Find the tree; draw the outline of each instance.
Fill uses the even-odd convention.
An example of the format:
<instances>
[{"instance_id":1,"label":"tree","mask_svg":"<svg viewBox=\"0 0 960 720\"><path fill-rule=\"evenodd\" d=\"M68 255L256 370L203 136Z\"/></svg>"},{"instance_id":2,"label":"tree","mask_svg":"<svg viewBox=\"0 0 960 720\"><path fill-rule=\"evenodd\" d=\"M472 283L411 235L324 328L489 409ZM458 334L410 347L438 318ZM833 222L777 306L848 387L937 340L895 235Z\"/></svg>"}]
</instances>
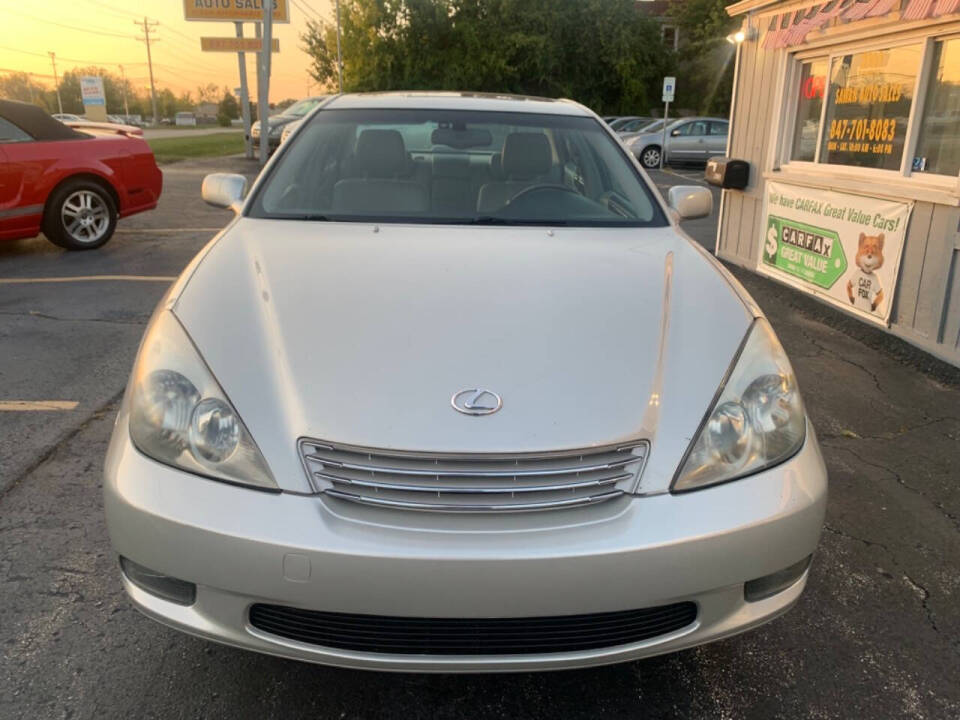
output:
<instances>
[{"instance_id":1,"label":"tree","mask_svg":"<svg viewBox=\"0 0 960 720\"><path fill-rule=\"evenodd\" d=\"M724 39L737 26L737 21L727 14L725 8L733 0L671 0L669 14L679 30L681 41L674 73L677 77L677 106L692 109L703 114L725 114L729 112L732 84L735 48Z\"/></svg>"},{"instance_id":2,"label":"tree","mask_svg":"<svg viewBox=\"0 0 960 720\"><path fill-rule=\"evenodd\" d=\"M47 88L33 80L29 73L22 72L15 72L0 78L0 97L35 104L49 111L53 109L46 103Z\"/></svg>"},{"instance_id":3,"label":"tree","mask_svg":"<svg viewBox=\"0 0 960 720\"><path fill-rule=\"evenodd\" d=\"M232 120L238 118L240 110L239 104L233 94L225 89L223 97L218 106L218 111L217 118L220 125L226 127L230 125Z\"/></svg>"},{"instance_id":4,"label":"tree","mask_svg":"<svg viewBox=\"0 0 960 720\"><path fill-rule=\"evenodd\" d=\"M344 91L447 89L571 97L601 112L643 112L658 100L659 82L667 67L656 22L636 11L632 0L342 0L341 9ZM311 56L311 76L326 87L337 87L336 27L329 22L310 22L301 37L304 50Z\"/></svg>"},{"instance_id":5,"label":"tree","mask_svg":"<svg viewBox=\"0 0 960 720\"><path fill-rule=\"evenodd\" d=\"M218 99L221 97L219 89L215 83L209 83L205 86L198 86L197 91L198 103L209 103L218 102Z\"/></svg>"}]
</instances>

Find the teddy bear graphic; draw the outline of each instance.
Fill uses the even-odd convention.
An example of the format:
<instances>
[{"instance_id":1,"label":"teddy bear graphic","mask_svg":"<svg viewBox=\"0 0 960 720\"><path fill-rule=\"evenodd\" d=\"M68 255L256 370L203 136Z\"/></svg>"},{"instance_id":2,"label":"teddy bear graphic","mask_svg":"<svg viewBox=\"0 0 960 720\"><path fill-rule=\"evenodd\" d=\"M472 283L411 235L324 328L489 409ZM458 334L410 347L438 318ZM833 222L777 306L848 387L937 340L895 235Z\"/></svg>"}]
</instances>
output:
<instances>
[{"instance_id":1,"label":"teddy bear graphic","mask_svg":"<svg viewBox=\"0 0 960 720\"><path fill-rule=\"evenodd\" d=\"M884 259L883 254L884 234L870 236L860 233L858 248L855 261L857 267L847 285L847 291L849 300L856 308L876 313L883 300L883 291L876 271L883 266Z\"/></svg>"}]
</instances>

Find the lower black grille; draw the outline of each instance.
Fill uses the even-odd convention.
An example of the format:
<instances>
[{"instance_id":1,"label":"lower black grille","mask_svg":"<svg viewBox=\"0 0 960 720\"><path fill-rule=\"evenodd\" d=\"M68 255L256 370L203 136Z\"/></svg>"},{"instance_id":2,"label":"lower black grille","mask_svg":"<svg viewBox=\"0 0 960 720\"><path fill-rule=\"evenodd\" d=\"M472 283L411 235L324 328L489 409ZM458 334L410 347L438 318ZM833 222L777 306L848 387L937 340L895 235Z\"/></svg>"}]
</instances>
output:
<instances>
[{"instance_id":1,"label":"lower black grille","mask_svg":"<svg viewBox=\"0 0 960 720\"><path fill-rule=\"evenodd\" d=\"M464 619L391 617L314 611L274 605L256 604L250 608L250 624L264 632L305 643L339 649L378 653L439 655L494 655L566 652L601 648L634 643L676 631L691 624L697 617L696 605L690 601L644 609L593 614L549 617Z\"/></svg>"}]
</instances>

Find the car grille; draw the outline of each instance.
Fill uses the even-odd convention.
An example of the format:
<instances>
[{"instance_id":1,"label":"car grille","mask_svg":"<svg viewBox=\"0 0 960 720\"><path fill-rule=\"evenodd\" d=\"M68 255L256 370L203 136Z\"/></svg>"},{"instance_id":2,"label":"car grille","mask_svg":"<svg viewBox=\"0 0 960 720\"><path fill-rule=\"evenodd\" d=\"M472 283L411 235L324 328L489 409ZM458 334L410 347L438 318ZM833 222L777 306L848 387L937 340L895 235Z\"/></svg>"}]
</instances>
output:
<instances>
[{"instance_id":1,"label":"car grille","mask_svg":"<svg viewBox=\"0 0 960 720\"><path fill-rule=\"evenodd\" d=\"M480 454L459 455L378 450L303 439L299 444L303 461L315 489L331 497L380 507L435 511L464 512L531 511L583 506L611 500L634 489L647 454L648 444L644 441L630 444L551 453L506 455Z\"/></svg>"},{"instance_id":2,"label":"car grille","mask_svg":"<svg viewBox=\"0 0 960 720\"><path fill-rule=\"evenodd\" d=\"M462 619L393 617L312 611L276 605L256 604L250 608L250 624L263 632L304 643L339 649L377 653L439 655L495 655L570 652L632 644L677 631L690 625L697 618L697 607L692 601L636 610L592 614L548 617Z\"/></svg>"}]
</instances>

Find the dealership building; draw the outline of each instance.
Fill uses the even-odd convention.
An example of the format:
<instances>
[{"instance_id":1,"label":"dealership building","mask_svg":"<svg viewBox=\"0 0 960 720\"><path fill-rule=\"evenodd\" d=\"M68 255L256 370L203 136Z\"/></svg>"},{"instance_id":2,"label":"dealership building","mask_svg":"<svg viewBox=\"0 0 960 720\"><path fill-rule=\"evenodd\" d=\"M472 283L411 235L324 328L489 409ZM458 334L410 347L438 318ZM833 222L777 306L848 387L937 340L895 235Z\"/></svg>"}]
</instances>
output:
<instances>
[{"instance_id":1,"label":"dealership building","mask_svg":"<svg viewBox=\"0 0 960 720\"><path fill-rule=\"evenodd\" d=\"M741 21L740 30L729 38L737 47L727 164L707 169L725 178L716 250L723 260L748 267L877 325L951 363L960 366L960 0L741 0L726 9Z\"/></svg>"}]
</instances>

